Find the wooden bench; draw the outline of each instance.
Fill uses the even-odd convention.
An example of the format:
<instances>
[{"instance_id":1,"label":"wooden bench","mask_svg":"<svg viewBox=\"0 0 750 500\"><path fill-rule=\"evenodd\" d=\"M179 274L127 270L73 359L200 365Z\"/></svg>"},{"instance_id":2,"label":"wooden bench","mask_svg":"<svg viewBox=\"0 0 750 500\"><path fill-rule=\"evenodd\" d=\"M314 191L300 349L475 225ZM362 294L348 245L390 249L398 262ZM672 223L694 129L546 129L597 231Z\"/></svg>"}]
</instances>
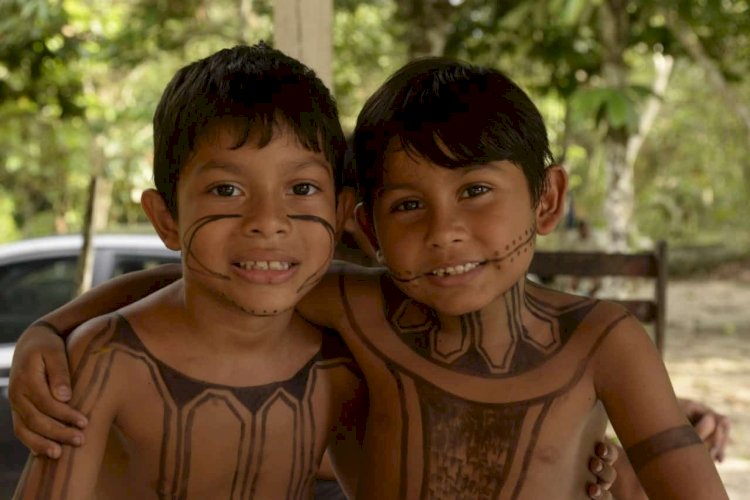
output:
<instances>
[{"instance_id":1,"label":"wooden bench","mask_svg":"<svg viewBox=\"0 0 750 500\"><path fill-rule=\"evenodd\" d=\"M663 356L666 330L666 291L668 275L667 270L667 243L660 240L653 252L631 253L580 252L570 251L548 251L536 250L529 272L541 277L567 276L590 277L620 276L627 277L646 277L654 280L654 294L652 299L630 300L615 299L604 296L597 297L619 303L625 307L644 324L653 324L655 341L658 350Z\"/></svg>"}]
</instances>

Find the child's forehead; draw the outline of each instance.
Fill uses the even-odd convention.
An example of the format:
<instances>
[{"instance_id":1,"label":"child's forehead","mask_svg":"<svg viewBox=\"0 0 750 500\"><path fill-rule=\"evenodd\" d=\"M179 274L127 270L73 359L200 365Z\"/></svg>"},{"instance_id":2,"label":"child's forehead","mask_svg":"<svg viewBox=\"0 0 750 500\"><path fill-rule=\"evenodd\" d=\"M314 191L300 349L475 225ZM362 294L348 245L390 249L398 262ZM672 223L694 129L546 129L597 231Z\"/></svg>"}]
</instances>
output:
<instances>
[{"instance_id":1,"label":"child's forehead","mask_svg":"<svg viewBox=\"0 0 750 500\"><path fill-rule=\"evenodd\" d=\"M183 169L198 172L209 172L221 168L248 173L260 167L264 171L275 171L283 174L309 167L317 166L325 170L328 176L333 177L335 169L322 151L315 151L305 146L292 130L279 129L267 136L262 128L244 130L228 125L218 124L211 129L199 135L198 141Z\"/></svg>"},{"instance_id":2,"label":"child's forehead","mask_svg":"<svg viewBox=\"0 0 750 500\"><path fill-rule=\"evenodd\" d=\"M433 138L433 143L427 147L423 144L419 145L412 142L408 142L400 137L392 138L385 149L382 158L382 168L383 174L406 170L417 165L422 166L426 165L442 169L460 171L472 170L496 161L485 157L469 158L458 158L442 138L436 134Z\"/></svg>"},{"instance_id":3,"label":"child's forehead","mask_svg":"<svg viewBox=\"0 0 750 500\"><path fill-rule=\"evenodd\" d=\"M196 143L196 149L208 145L218 144L228 149L238 149L246 146L251 148L260 150L265 148L272 142L280 143L291 151L301 149L320 156L325 159L325 164L332 168L325 156L322 148L315 149L308 146L291 125L275 120L271 123L266 123L231 117L218 119L208 125L199 133Z\"/></svg>"}]
</instances>

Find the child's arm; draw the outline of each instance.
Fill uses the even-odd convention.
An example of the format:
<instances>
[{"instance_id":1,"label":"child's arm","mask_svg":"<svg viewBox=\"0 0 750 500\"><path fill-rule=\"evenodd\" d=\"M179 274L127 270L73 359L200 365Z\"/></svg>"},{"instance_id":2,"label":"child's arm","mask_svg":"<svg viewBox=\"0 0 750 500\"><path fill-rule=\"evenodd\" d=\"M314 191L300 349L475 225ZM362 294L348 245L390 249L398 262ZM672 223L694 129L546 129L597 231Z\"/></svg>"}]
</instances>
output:
<instances>
[{"instance_id":1,"label":"child's arm","mask_svg":"<svg viewBox=\"0 0 750 500\"><path fill-rule=\"evenodd\" d=\"M608 318L609 325L602 324L604 330L610 329L594 357L594 382L597 395L604 405L614 428L642 485L651 498L673 498L710 499L727 498L724 488L706 448L678 404L662 360L653 343L638 322L630 315L618 321L614 318L622 315L621 309L609 304L602 304L602 318Z\"/></svg>"},{"instance_id":2,"label":"child's arm","mask_svg":"<svg viewBox=\"0 0 750 500\"><path fill-rule=\"evenodd\" d=\"M690 421L708 449L712 459L719 462L723 460L731 426L729 418L717 412L710 407L697 401L679 398L678 401L682 410ZM614 464L616 470L617 478L612 488L612 492L615 498L623 500L647 500L647 496L626 456L623 451Z\"/></svg>"},{"instance_id":3,"label":"child's arm","mask_svg":"<svg viewBox=\"0 0 750 500\"><path fill-rule=\"evenodd\" d=\"M55 460L43 455L30 456L15 493L14 499L60 499L69 498L84 499L93 498L99 472L109 432L122 387L115 373L109 373L107 378L94 368L99 359L108 355L105 349L89 349L91 345L107 322L107 318L98 318L79 328L69 340L70 367L74 374L72 405L88 417L89 423L85 429L86 443L79 447L63 445L60 460Z\"/></svg>"},{"instance_id":4,"label":"child's arm","mask_svg":"<svg viewBox=\"0 0 750 500\"><path fill-rule=\"evenodd\" d=\"M71 330L90 318L113 311L137 300L180 278L181 270L179 265L171 264L144 271L129 273L108 281L44 316L25 330L16 344L9 385L9 393L16 436L35 453L57 458L61 450L59 443L74 444L83 437L82 433L70 424L82 429L86 424L86 417L65 403L70 399L70 380L63 339Z\"/></svg>"}]
</instances>

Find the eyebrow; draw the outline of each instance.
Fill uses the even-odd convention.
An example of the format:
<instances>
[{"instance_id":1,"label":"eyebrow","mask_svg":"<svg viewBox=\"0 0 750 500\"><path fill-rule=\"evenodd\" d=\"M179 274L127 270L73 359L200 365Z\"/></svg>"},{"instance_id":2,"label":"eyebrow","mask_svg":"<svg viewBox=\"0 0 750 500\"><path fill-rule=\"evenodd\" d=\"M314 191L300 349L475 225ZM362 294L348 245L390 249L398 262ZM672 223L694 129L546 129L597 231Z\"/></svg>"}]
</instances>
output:
<instances>
[{"instance_id":1,"label":"eyebrow","mask_svg":"<svg viewBox=\"0 0 750 500\"><path fill-rule=\"evenodd\" d=\"M462 176L468 175L470 173L480 170L501 170L501 165L498 163L507 162L512 165L512 163L508 160L501 160L480 164L475 164L469 165L450 170L460 170ZM415 189L411 183L399 183L397 184L383 184L374 194L379 195L386 191L391 191L401 189ZM439 167L443 169L447 167Z\"/></svg>"},{"instance_id":2,"label":"eyebrow","mask_svg":"<svg viewBox=\"0 0 750 500\"><path fill-rule=\"evenodd\" d=\"M314 158L307 158L298 160L284 161L280 162L279 167L297 170L309 167L318 167L323 169L329 173L333 173L333 167L327 162L323 162ZM232 162L210 160L197 167L198 173L215 170L222 170L239 175L245 166Z\"/></svg>"}]
</instances>

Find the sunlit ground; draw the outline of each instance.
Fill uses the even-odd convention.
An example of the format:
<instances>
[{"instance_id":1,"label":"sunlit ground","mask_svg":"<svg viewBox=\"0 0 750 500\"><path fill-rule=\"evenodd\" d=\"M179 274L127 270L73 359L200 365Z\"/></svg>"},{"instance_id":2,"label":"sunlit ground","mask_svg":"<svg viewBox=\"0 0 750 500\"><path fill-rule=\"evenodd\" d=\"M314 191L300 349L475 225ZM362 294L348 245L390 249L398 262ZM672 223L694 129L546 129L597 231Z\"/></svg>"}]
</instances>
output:
<instances>
[{"instance_id":1,"label":"sunlit ground","mask_svg":"<svg viewBox=\"0 0 750 500\"><path fill-rule=\"evenodd\" d=\"M668 324L666 361L677 395L705 402L732 419L731 440L725 461L717 466L732 500L750 499L750 269L738 268L735 273L721 279L671 280L668 291Z\"/></svg>"}]
</instances>

